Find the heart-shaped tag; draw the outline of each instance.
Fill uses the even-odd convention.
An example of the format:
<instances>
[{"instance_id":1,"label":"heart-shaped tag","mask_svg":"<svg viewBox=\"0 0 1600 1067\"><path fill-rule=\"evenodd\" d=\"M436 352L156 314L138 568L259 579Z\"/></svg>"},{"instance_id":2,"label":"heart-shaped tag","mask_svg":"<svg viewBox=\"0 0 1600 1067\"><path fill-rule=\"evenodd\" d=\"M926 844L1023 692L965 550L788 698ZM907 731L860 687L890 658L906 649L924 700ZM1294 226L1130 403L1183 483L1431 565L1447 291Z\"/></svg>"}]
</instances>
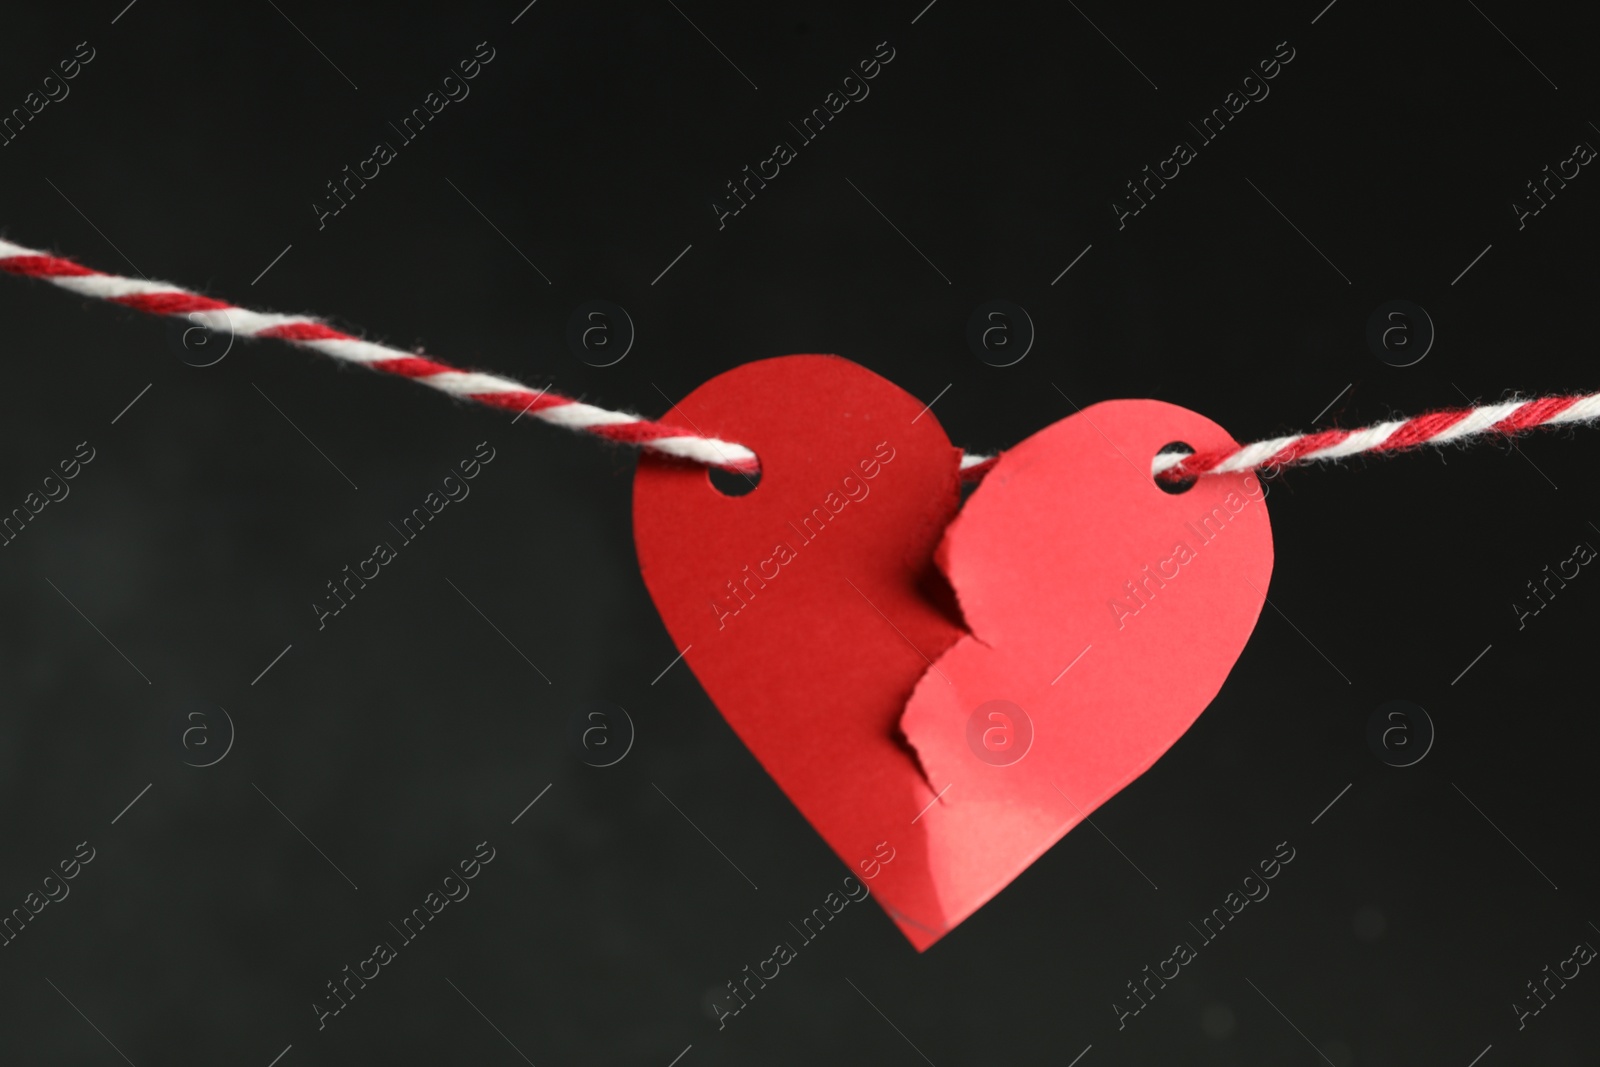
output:
<instances>
[{"instance_id":1,"label":"heart-shaped tag","mask_svg":"<svg viewBox=\"0 0 1600 1067\"><path fill-rule=\"evenodd\" d=\"M1149 477L1150 456L1173 440L1204 450L1233 443L1218 426L1190 411L1150 400L1103 403L1053 425L1005 454L957 517L959 455L925 406L883 378L837 357L804 355L750 363L712 379L681 401L675 413L710 435L742 442L761 457L760 485L744 496L723 495L703 470L646 455L635 481L635 540L646 584L684 658L736 733L920 951L1002 889L1066 831L1156 761L1214 696L1253 628L1272 569L1270 532L1260 484L1248 476L1205 478L1185 494L1165 494Z\"/></svg>"}]
</instances>

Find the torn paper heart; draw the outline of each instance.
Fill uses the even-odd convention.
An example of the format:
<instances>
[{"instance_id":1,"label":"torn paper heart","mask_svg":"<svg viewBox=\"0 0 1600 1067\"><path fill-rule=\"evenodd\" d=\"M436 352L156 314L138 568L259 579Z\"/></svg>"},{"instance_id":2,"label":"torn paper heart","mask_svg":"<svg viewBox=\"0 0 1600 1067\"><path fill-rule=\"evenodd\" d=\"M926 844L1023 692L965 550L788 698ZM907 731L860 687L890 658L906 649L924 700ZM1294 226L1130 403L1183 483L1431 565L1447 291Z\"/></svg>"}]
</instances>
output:
<instances>
[{"instance_id":1,"label":"torn paper heart","mask_svg":"<svg viewBox=\"0 0 1600 1067\"><path fill-rule=\"evenodd\" d=\"M922 819L929 839L930 878L938 888L946 929L965 919L1065 833L1154 763L1186 730L1219 690L1255 625L1270 578L1273 555L1264 487L1253 475L1205 477L1185 493L1166 493L1150 479L1150 457L1173 441L1208 448L1231 443L1220 427L1191 411L1155 400L1099 403L1045 429L1006 453L947 531L936 557L955 590L970 632L938 658L919 683L900 723L941 797ZM1025 754L1006 753L1024 727L1031 736Z\"/></svg>"},{"instance_id":2,"label":"torn paper heart","mask_svg":"<svg viewBox=\"0 0 1600 1067\"><path fill-rule=\"evenodd\" d=\"M790 356L742 366L699 387L678 409L702 431L747 444L761 457L761 484L747 495L730 498L713 487L705 470L646 456L635 482L635 535L643 576L673 639L731 727L919 950L927 947L995 894L1082 817L1159 758L1213 696L1250 633L1271 570L1270 535L1260 492L1238 478L1208 478L1184 495L1166 495L1148 477L1149 456L1173 440L1209 449L1232 443L1216 425L1183 409L1144 400L1100 405L1039 433L1004 456L957 520L957 454L925 406L883 378L835 356ZM972 714L995 699L1015 704L1033 729L1029 749L1012 762L967 739ZM974 629L970 637L933 564L936 550ZM1095 646L1063 676L1060 668L1091 643ZM892 849L892 865L873 860Z\"/></svg>"}]
</instances>

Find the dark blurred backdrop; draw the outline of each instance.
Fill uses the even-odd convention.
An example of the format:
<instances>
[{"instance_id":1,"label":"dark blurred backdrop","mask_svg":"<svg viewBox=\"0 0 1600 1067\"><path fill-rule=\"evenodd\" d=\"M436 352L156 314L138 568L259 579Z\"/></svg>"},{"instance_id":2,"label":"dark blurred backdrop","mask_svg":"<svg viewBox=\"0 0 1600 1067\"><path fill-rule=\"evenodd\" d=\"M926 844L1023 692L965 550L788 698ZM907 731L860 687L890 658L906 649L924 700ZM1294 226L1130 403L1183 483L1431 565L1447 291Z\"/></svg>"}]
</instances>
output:
<instances>
[{"instance_id":1,"label":"dark blurred backdrop","mask_svg":"<svg viewBox=\"0 0 1600 1067\"><path fill-rule=\"evenodd\" d=\"M18 279L0 280L0 506L9 511L85 440L95 459L0 555L0 909L19 908L84 841L94 857L0 954L0 1059L55 1064L581 1063L586 1064L1335 1064L1593 1064L1600 979L1582 970L1537 1013L1528 987L1596 941L1591 687L1598 579L1583 571L1520 629L1513 603L1597 531L1600 438L1584 431L1288 474L1273 485L1273 601L1214 705L1158 765L923 956L873 907L853 909L721 1032L707 1005L846 872L738 741L681 663L652 685L676 653L639 579L630 537L631 453L268 342L239 342L207 368L168 323ZM257 308L311 311L367 335L649 415L729 366L789 352L840 352L930 401L953 441L976 451L1005 447L1095 399L1152 396L1203 412L1244 440L1505 396L1600 389L1592 315L1600 180L1583 167L1538 211L1524 185L1599 139L1591 40L1575 9L1493 3L1111 5L576 3L404 5L98 0L7 9L0 44L0 113L57 94L0 149L0 233L110 271L170 280ZM308 604L485 439L497 453L471 490L320 633ZM1297 851L1271 892L1119 1031L1114 1003L1282 840ZM320 1032L312 1004L484 840L495 854L469 888ZM894 59L743 211L720 222L712 203L884 41ZM995 368L968 349L968 317L992 298L1025 307L1038 336L1020 364ZM592 298L625 307L638 336L621 363L596 369L568 348L568 318ZM1368 741L1369 718L1391 699L1426 708L1437 735L1421 763L1390 767ZM1367 343L1369 316L1394 299L1422 306L1436 335L1422 362L1395 368ZM598 700L625 707L637 732L628 756L608 768L568 739L571 719ZM411 144L390 131L483 42L493 57ZM1182 140L1198 155L1120 228L1113 202ZM1190 128L1281 51L1293 56L1210 144ZM335 216L313 206L382 139L397 156Z\"/></svg>"}]
</instances>

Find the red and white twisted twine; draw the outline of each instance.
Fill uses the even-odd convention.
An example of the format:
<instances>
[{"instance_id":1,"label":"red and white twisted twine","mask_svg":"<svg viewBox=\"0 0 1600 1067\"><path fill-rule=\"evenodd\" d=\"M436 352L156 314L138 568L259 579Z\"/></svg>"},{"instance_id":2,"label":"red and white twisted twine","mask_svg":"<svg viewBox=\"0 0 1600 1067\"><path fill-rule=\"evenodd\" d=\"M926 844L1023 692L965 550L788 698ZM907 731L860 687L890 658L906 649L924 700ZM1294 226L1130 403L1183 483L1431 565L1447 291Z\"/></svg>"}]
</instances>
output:
<instances>
[{"instance_id":1,"label":"red and white twisted twine","mask_svg":"<svg viewBox=\"0 0 1600 1067\"><path fill-rule=\"evenodd\" d=\"M465 371L431 358L362 339L303 315L287 315L250 310L166 283L113 275L0 239L0 270L45 280L70 291L153 314L180 317L208 328L238 336L275 338L380 372L408 378L453 396L527 415L560 426L731 471L752 473L758 469L756 455L742 445L705 436L689 429L601 408L492 374Z\"/></svg>"},{"instance_id":2,"label":"red and white twisted twine","mask_svg":"<svg viewBox=\"0 0 1600 1067\"><path fill-rule=\"evenodd\" d=\"M1476 435L1513 435L1539 427L1592 421L1600 417L1600 393L1508 401L1498 404L1446 410L1388 421L1355 430L1331 430L1286 436L1234 448L1194 454L1169 453L1157 455L1151 469L1155 476L1164 480L1178 480L1203 474L1225 474L1340 459L1362 453L1382 453L1430 445L1443 445Z\"/></svg>"},{"instance_id":3,"label":"red and white twisted twine","mask_svg":"<svg viewBox=\"0 0 1600 1067\"><path fill-rule=\"evenodd\" d=\"M361 339L306 316L253 311L169 284L99 272L74 262L0 239L0 270L47 281L76 293L158 315L183 317L196 324L238 336L275 338L377 371L408 378L452 396L527 415L558 426L729 471L753 474L760 469L756 454L741 444L706 436L694 430L588 404L496 375L462 370L426 356ZM1332 430L1286 436L1234 448L1190 454L1163 452L1152 459L1152 475L1165 481L1289 466L1454 442L1472 436L1509 436L1539 427L1600 420L1600 393L1510 401L1498 404L1440 411L1381 423L1357 430ZM999 457L963 454L961 476L969 482L983 477Z\"/></svg>"}]
</instances>

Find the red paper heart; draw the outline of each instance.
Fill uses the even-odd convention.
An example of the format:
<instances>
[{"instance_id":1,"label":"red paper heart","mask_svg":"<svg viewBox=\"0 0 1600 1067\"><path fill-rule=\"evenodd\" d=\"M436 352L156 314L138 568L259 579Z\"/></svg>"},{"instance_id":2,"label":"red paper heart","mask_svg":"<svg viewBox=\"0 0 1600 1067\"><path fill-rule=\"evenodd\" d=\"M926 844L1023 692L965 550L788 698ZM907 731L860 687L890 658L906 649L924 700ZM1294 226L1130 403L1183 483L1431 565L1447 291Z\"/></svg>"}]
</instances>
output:
<instances>
[{"instance_id":1,"label":"red paper heart","mask_svg":"<svg viewBox=\"0 0 1600 1067\"><path fill-rule=\"evenodd\" d=\"M1192 412L1150 400L1096 405L1035 435L1005 455L957 518L957 453L925 406L883 378L837 357L806 355L748 363L703 385L678 405L678 414L705 433L747 444L762 459L760 486L744 497L724 496L704 471L646 455L635 482L635 539L646 584L684 657L736 733L920 951L972 913L1083 817L1155 762L1214 696L1254 625L1271 570L1270 532L1259 484L1245 476L1204 479L1184 495L1164 494L1148 476L1150 456L1177 439L1203 450L1233 443L1219 427ZM1002 767L968 722L993 699L1020 705L1033 729L1023 758ZM1120 616L1110 605L1150 566L1149 601L1128 600ZM974 630L971 637L934 568L935 549ZM1181 540L1191 550L1169 579L1159 570ZM1220 533L1205 541L1185 525L1205 517Z\"/></svg>"}]
</instances>

